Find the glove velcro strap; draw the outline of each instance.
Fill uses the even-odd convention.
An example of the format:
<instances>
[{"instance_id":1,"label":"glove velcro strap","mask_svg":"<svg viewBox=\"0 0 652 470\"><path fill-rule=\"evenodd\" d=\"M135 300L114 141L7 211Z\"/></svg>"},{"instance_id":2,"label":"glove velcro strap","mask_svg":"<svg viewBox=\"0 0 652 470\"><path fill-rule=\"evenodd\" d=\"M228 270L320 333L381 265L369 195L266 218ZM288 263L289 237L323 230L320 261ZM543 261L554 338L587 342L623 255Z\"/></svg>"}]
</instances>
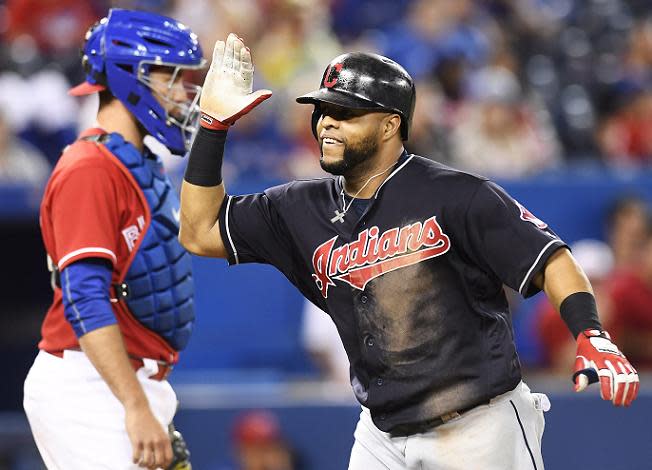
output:
<instances>
[{"instance_id":1,"label":"glove velcro strap","mask_svg":"<svg viewBox=\"0 0 652 470\"><path fill-rule=\"evenodd\" d=\"M604 358L606 354L623 357L622 353L618 349L616 345L612 343L609 333L603 330L590 328L580 332L577 338L578 354L576 358L575 368L576 372L574 373L572 378L574 383L577 376L580 374L586 375L589 380L589 384L594 383L599 381L600 371L600 367L593 362L598 355ZM589 361L589 357L594 358Z\"/></svg>"},{"instance_id":2,"label":"glove velcro strap","mask_svg":"<svg viewBox=\"0 0 652 470\"><path fill-rule=\"evenodd\" d=\"M203 112L201 112L200 117L200 126L207 129L213 130L217 130L221 131L229 129L229 125L222 122Z\"/></svg>"}]
</instances>

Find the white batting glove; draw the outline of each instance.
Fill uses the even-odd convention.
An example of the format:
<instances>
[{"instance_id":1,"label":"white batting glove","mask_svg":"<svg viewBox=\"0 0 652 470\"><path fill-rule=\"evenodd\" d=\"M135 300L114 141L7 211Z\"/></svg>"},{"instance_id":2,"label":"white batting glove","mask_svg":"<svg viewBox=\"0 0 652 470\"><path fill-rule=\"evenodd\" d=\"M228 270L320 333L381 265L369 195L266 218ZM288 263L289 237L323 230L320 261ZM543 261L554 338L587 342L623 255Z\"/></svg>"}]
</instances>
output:
<instances>
[{"instance_id":1,"label":"white batting glove","mask_svg":"<svg viewBox=\"0 0 652 470\"><path fill-rule=\"evenodd\" d=\"M259 104L272 96L272 91L264 89L253 92L253 76L254 68L249 50L235 33L230 33L226 41L217 41L214 49L212 62L203 85L200 101L201 116L200 123L204 128L224 130Z\"/></svg>"}]
</instances>

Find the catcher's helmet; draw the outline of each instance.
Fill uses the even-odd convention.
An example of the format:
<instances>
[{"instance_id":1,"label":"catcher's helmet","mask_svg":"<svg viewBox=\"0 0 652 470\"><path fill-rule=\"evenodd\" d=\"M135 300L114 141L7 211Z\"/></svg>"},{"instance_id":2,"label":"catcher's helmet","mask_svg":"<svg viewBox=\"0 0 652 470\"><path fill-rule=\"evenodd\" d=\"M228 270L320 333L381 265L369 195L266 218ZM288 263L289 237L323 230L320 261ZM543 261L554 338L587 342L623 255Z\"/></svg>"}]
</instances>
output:
<instances>
[{"instance_id":1,"label":"catcher's helmet","mask_svg":"<svg viewBox=\"0 0 652 470\"><path fill-rule=\"evenodd\" d=\"M188 149L198 121L198 103L201 87L189 85L186 90L189 99L185 104L173 103L181 115L174 116L167 112L153 94L150 70L157 65L173 68L172 84L182 70L203 68L206 62L196 36L186 26L171 18L148 12L119 9L111 9L108 15L90 28L86 35L86 41L82 49L82 63L86 76L86 81L70 90L70 94L78 96L106 90L122 102L152 136L176 153L184 152ZM161 100L171 102L170 97L159 94Z\"/></svg>"},{"instance_id":2,"label":"catcher's helmet","mask_svg":"<svg viewBox=\"0 0 652 470\"><path fill-rule=\"evenodd\" d=\"M308 93L296 99L298 103L315 105L315 111L313 115L313 133L316 133L316 125L320 115L319 103L324 102L350 108L365 109L382 109L397 113L401 116L401 136L403 140L407 140L415 104L415 87L412 78L404 68L390 59L380 55L360 52L354 52L341 55L332 60L324 72L319 90Z\"/></svg>"}]
</instances>

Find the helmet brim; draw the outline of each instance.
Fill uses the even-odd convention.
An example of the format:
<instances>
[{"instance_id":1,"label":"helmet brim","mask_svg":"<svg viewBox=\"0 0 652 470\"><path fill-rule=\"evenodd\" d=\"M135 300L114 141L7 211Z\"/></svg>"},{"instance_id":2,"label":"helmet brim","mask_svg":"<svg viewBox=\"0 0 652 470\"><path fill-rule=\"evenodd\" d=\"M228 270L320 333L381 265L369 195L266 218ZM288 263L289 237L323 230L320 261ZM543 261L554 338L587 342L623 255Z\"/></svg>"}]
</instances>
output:
<instances>
[{"instance_id":1,"label":"helmet brim","mask_svg":"<svg viewBox=\"0 0 652 470\"><path fill-rule=\"evenodd\" d=\"M106 90L106 86L97 84L92 84L88 82L84 82L68 90L68 94L72 96L84 96Z\"/></svg>"},{"instance_id":2,"label":"helmet brim","mask_svg":"<svg viewBox=\"0 0 652 470\"><path fill-rule=\"evenodd\" d=\"M296 102L300 104L314 104L316 105L322 102L349 108L362 109L377 109L382 108L382 106L367 100L348 93L343 93L339 91L335 91L324 88L311 92L296 98Z\"/></svg>"}]
</instances>

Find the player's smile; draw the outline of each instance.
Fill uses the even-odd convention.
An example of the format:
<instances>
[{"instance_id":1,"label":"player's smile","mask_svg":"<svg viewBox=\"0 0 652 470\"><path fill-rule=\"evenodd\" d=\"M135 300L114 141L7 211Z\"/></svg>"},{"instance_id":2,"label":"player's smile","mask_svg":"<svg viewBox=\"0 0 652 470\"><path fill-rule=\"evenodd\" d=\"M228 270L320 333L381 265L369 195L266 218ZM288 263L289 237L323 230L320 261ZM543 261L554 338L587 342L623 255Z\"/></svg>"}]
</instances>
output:
<instances>
[{"instance_id":1,"label":"player's smile","mask_svg":"<svg viewBox=\"0 0 652 470\"><path fill-rule=\"evenodd\" d=\"M326 137L322 139L322 146L325 145L340 145L344 143L340 140L330 137Z\"/></svg>"},{"instance_id":2,"label":"player's smile","mask_svg":"<svg viewBox=\"0 0 652 470\"><path fill-rule=\"evenodd\" d=\"M318 122L317 128L321 153L321 164L323 169L333 174L342 174L367 158L369 152L365 151L368 143L366 141L367 135L377 124L377 118L376 114L367 109L352 109L324 102L321 106L321 117ZM364 149L361 153L361 144Z\"/></svg>"},{"instance_id":3,"label":"player's smile","mask_svg":"<svg viewBox=\"0 0 652 470\"><path fill-rule=\"evenodd\" d=\"M320 148L322 156L322 160L341 160L344 156L347 146L346 140L337 132L343 124L338 120L333 118L329 115L323 115L320 121L320 126L322 129L319 135Z\"/></svg>"},{"instance_id":4,"label":"player's smile","mask_svg":"<svg viewBox=\"0 0 652 470\"><path fill-rule=\"evenodd\" d=\"M346 148L346 143L341 137L337 137L332 133L326 132L328 131L323 131L320 136L320 145L322 154L322 158L326 158L330 157L335 158L341 158L343 155Z\"/></svg>"},{"instance_id":5,"label":"player's smile","mask_svg":"<svg viewBox=\"0 0 652 470\"><path fill-rule=\"evenodd\" d=\"M346 143L342 137L330 132L323 130L320 135L320 141L322 148L326 145L343 145Z\"/></svg>"}]
</instances>

